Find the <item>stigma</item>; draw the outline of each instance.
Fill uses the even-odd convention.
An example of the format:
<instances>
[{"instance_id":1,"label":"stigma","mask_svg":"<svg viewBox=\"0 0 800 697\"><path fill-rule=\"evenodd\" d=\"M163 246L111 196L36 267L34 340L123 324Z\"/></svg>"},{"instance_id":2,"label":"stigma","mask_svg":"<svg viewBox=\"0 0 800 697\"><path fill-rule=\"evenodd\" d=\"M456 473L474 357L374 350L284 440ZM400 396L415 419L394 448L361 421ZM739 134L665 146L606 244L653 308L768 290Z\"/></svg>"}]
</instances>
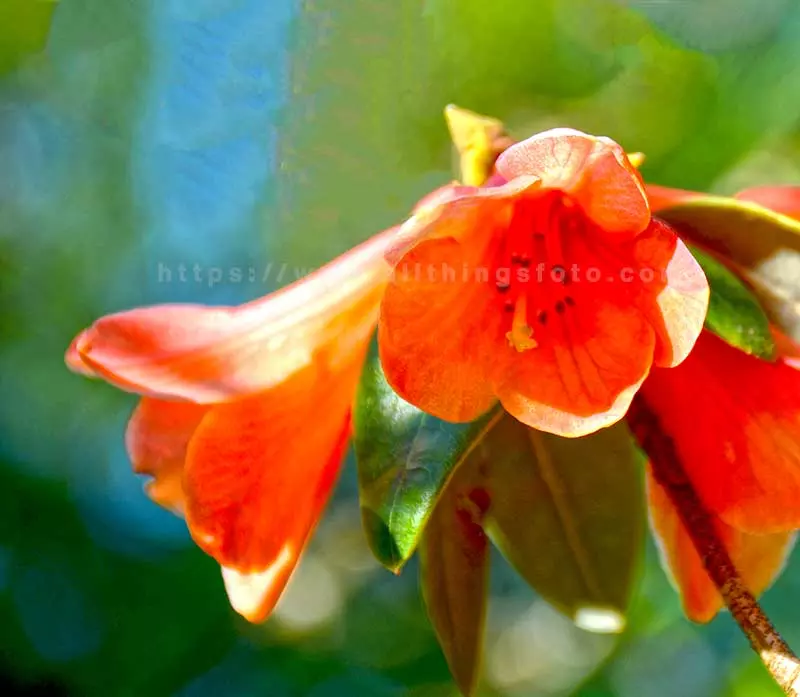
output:
<instances>
[{"instance_id":1,"label":"stigma","mask_svg":"<svg viewBox=\"0 0 800 697\"><path fill-rule=\"evenodd\" d=\"M527 321L527 298L523 292L516 300L515 304L511 330L505 334L511 347L515 349L520 353L538 347L538 343L533 335L533 330Z\"/></svg>"}]
</instances>

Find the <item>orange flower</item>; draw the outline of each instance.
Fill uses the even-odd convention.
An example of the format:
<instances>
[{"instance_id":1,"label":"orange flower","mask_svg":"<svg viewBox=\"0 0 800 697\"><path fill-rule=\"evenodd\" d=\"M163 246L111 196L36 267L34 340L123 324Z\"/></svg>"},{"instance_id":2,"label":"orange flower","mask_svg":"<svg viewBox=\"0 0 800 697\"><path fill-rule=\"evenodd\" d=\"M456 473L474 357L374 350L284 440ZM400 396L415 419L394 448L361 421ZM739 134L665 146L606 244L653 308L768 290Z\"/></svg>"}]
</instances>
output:
<instances>
[{"instance_id":1,"label":"orange flower","mask_svg":"<svg viewBox=\"0 0 800 697\"><path fill-rule=\"evenodd\" d=\"M77 337L66 354L68 366L80 373L101 377L117 387L143 396L130 421L125 439L135 471L153 476L147 491L156 502L184 515L195 542L221 564L225 585L233 607L251 621L263 621L274 607L333 489L351 428L350 411L368 345L376 323L380 299L391 269L383 258L395 231L390 230L361 245L307 278L262 299L235 308L192 305L167 305L136 309L104 317Z\"/></svg>"},{"instance_id":2,"label":"orange flower","mask_svg":"<svg viewBox=\"0 0 800 697\"><path fill-rule=\"evenodd\" d=\"M741 576L754 593L761 593L779 573L794 537L791 532L800 526L800 373L784 362L768 363L735 349L705 330L685 363L670 371L655 369L640 390L643 399L658 418L662 429L674 442L674 446L692 486L714 519L717 530ZM652 527L680 590L687 615L697 621L709 621L723 605L664 489L647 473Z\"/></svg>"},{"instance_id":3,"label":"orange flower","mask_svg":"<svg viewBox=\"0 0 800 697\"><path fill-rule=\"evenodd\" d=\"M687 356L701 329L708 303L708 285L700 268L669 226L652 218L640 176L617 143L567 129L555 129L506 148L496 163L498 186L454 187L417 213L399 231L404 244L391 259L397 265L383 301L379 329L380 354L388 380L402 397L424 410L448 421L472 421L498 400L517 418L532 427L566 436L580 436L620 420L652 365L675 366Z\"/></svg>"},{"instance_id":4,"label":"orange flower","mask_svg":"<svg viewBox=\"0 0 800 697\"><path fill-rule=\"evenodd\" d=\"M756 594L763 592L780 573L800 527L800 375L800 349L787 337L773 329L781 360L773 365L734 349L709 332L704 331L690 357L679 367L670 371L655 370L641 388L642 397L656 413L663 429L673 440L691 483L711 515L719 536L747 586ZM687 616L701 623L713 619L724 603L706 571L668 495L648 471L648 489L652 528L662 550L662 557L679 590ZM800 218L800 187L762 187L742 191L734 197L759 204L789 216ZM648 184L647 189L654 212L704 195L704 194Z\"/></svg>"}]
</instances>

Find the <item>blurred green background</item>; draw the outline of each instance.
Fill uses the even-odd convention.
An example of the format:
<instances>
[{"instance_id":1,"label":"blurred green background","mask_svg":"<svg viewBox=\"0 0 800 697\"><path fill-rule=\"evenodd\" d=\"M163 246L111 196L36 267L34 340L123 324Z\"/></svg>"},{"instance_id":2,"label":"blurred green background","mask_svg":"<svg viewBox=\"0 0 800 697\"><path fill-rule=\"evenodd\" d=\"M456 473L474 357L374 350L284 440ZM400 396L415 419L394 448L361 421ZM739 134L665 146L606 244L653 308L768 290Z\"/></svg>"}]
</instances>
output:
<instances>
[{"instance_id":1,"label":"blurred green background","mask_svg":"<svg viewBox=\"0 0 800 697\"><path fill-rule=\"evenodd\" d=\"M262 627L249 626L228 608L217 566L192 545L181 521L150 503L128 465L121 435L135 398L67 373L62 355L74 333L102 314L145 303L172 301L236 303L262 295L401 218L420 195L451 178L452 155L441 109L450 102L504 119L518 136L561 124L605 135L646 154L645 177L664 184L729 192L750 184L800 181L800 5L792 0L64 0L0 0L0 376L0 666L2 694L194 697L384 695L443 697L456 694L420 602L413 562L398 579L372 561L360 530L352 458L316 538L272 620ZM628 631L620 638L586 634L534 596L499 558L494 565L482 695L665 697L756 697L779 694L726 614L705 628L688 624L649 544ZM763 602L790 643L800 644L800 558L796 558ZM226 271L245 269L237 284Z\"/></svg>"}]
</instances>

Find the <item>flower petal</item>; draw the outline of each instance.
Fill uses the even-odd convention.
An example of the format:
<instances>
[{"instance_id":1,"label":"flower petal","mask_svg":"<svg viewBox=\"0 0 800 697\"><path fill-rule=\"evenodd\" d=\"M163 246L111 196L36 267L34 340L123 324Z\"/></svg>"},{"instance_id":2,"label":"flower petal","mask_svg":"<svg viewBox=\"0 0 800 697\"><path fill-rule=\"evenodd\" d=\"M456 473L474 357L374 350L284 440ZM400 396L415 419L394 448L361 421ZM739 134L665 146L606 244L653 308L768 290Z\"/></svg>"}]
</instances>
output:
<instances>
[{"instance_id":1,"label":"flower petal","mask_svg":"<svg viewBox=\"0 0 800 697\"><path fill-rule=\"evenodd\" d=\"M654 356L655 331L636 301L643 291L634 271L635 261L631 252L635 240L618 240L614 246L604 238L593 234L563 235L563 257L570 268L566 283L554 283L536 266L526 290L529 308L527 314L535 347L520 353L505 343L502 351L496 351L492 381L501 403L515 417L531 427L567 437L582 436L614 423L624 415L636 391L649 372Z\"/></svg>"},{"instance_id":2,"label":"flower petal","mask_svg":"<svg viewBox=\"0 0 800 697\"><path fill-rule=\"evenodd\" d=\"M723 600L704 568L700 558L666 491L654 479L648 466L647 487L651 526L661 554L662 562L680 593L685 613L692 621L704 623L710 621L723 608ZM754 535L741 532L727 525L715 516L714 522L718 534L746 586L757 596L764 592L780 574L796 539L794 533L779 533L767 535Z\"/></svg>"},{"instance_id":3,"label":"flower petal","mask_svg":"<svg viewBox=\"0 0 800 697\"><path fill-rule=\"evenodd\" d=\"M171 402L149 398L142 398L133 413L126 429L126 446L135 472L152 476L153 480L147 483L146 490L149 496L160 505L182 516L184 508L182 481L185 458L189 442L201 420L208 413L209 407L189 403Z\"/></svg>"},{"instance_id":4,"label":"flower petal","mask_svg":"<svg viewBox=\"0 0 800 697\"><path fill-rule=\"evenodd\" d=\"M254 397L213 407L196 430L189 447L184 475L187 523L197 544L224 566L223 573L233 606L252 622L262 621L269 614L281 593L331 493L338 474L350 429L350 407L362 366L360 360L335 373L312 368L302 371L281 385Z\"/></svg>"},{"instance_id":5,"label":"flower petal","mask_svg":"<svg viewBox=\"0 0 800 697\"><path fill-rule=\"evenodd\" d=\"M687 473L705 505L726 523L740 530L757 534L773 533L800 528L800 373L784 363L767 363L734 349L708 331L704 331L691 354L679 367L668 369L655 369L642 388L642 393L651 408L657 412L664 432L672 438Z\"/></svg>"},{"instance_id":6,"label":"flower petal","mask_svg":"<svg viewBox=\"0 0 800 697\"><path fill-rule=\"evenodd\" d=\"M679 364L688 356L703 328L709 301L709 286L702 269L687 248L667 224L654 219L646 232L636 238L634 244L634 257L639 268L639 278L643 296L640 303L656 331L657 339L655 357L656 365L671 367Z\"/></svg>"},{"instance_id":7,"label":"flower petal","mask_svg":"<svg viewBox=\"0 0 800 697\"><path fill-rule=\"evenodd\" d=\"M65 362L69 369L76 373L91 378L99 377L90 366L84 362L79 350L79 346L83 345L86 340L85 337L86 331L79 334L71 343L65 355Z\"/></svg>"},{"instance_id":8,"label":"flower petal","mask_svg":"<svg viewBox=\"0 0 800 697\"><path fill-rule=\"evenodd\" d=\"M233 568L223 567L221 569L226 591L232 608L249 621L257 623L265 620L274 608L287 584L298 561L299 552L288 543L279 552L272 563L263 570L250 573L242 573Z\"/></svg>"},{"instance_id":9,"label":"flower petal","mask_svg":"<svg viewBox=\"0 0 800 697\"><path fill-rule=\"evenodd\" d=\"M488 381L487 366L501 337L500 324L502 309L498 308L491 263L491 250L495 240L502 235L512 210L510 203L502 199L466 199L442 209L429 223L425 238L401 257L383 298L378 335L381 361L388 381L401 397L422 409L442 419L459 422L472 420L488 409L495 400Z\"/></svg>"},{"instance_id":10,"label":"flower petal","mask_svg":"<svg viewBox=\"0 0 800 697\"><path fill-rule=\"evenodd\" d=\"M736 194L734 198L755 203L781 214L800 220L800 186L765 186L746 189Z\"/></svg>"},{"instance_id":11,"label":"flower petal","mask_svg":"<svg viewBox=\"0 0 800 697\"><path fill-rule=\"evenodd\" d=\"M469 186L452 183L438 188L421 199L414 208L412 216L404 223L397 227L393 242L386 254L386 259L392 266L396 266L407 252L420 242L427 240L466 234L471 216L480 217L481 213L475 213L475 209L483 209L484 213L509 204L519 194L527 190L539 188L540 182L538 178L529 176L519 177L510 182L497 175L493 175L483 187ZM456 231L456 222L460 223L460 232Z\"/></svg>"},{"instance_id":12,"label":"flower petal","mask_svg":"<svg viewBox=\"0 0 800 697\"><path fill-rule=\"evenodd\" d=\"M637 234L646 228L650 220L650 209L639 172L630 162L621 147L610 139L591 136L576 130L560 128L535 135L510 147L501 154L496 165L498 173L507 179L528 175L539 177L544 188L558 189L572 196L580 206L587 217L603 230L610 233Z\"/></svg>"},{"instance_id":13,"label":"flower petal","mask_svg":"<svg viewBox=\"0 0 800 697\"><path fill-rule=\"evenodd\" d=\"M349 360L354 347L362 344L374 329L383 288L391 269L383 257L394 239L395 229L377 236L334 261L313 275L269 296L237 308L190 305L166 305L136 309L103 317L78 337L68 352L68 364L84 373L83 366L123 389L154 397L212 403L245 396L273 387L295 372L311 364L324 345L330 364Z\"/></svg>"},{"instance_id":14,"label":"flower petal","mask_svg":"<svg viewBox=\"0 0 800 697\"><path fill-rule=\"evenodd\" d=\"M516 418L531 427L566 437L583 436L619 421L625 414L636 392L648 374L652 361L655 340L653 330L642 314L633 306L593 297L590 292L576 292L573 314L564 336L548 340L543 337L537 348L519 354L510 349L503 360L496 361L495 390L504 408Z\"/></svg>"}]
</instances>

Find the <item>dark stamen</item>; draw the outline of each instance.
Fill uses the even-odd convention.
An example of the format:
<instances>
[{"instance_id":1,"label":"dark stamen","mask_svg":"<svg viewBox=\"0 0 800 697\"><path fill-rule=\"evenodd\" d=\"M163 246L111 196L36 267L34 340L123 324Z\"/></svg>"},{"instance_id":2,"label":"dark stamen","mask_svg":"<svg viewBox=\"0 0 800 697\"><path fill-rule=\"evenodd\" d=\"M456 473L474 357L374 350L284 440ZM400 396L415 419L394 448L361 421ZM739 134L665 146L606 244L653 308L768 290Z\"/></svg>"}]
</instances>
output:
<instances>
[{"instance_id":1,"label":"dark stamen","mask_svg":"<svg viewBox=\"0 0 800 697\"><path fill-rule=\"evenodd\" d=\"M558 301L555 305L555 309L557 313L562 314L565 310L566 309L564 304L562 301Z\"/></svg>"},{"instance_id":2,"label":"dark stamen","mask_svg":"<svg viewBox=\"0 0 800 697\"><path fill-rule=\"evenodd\" d=\"M513 312L515 305L513 301L509 299L505 301L504 306L504 310L507 312Z\"/></svg>"},{"instance_id":3,"label":"dark stamen","mask_svg":"<svg viewBox=\"0 0 800 697\"><path fill-rule=\"evenodd\" d=\"M546 311L540 310L537 314L537 318L539 322L543 325L545 325L547 321L547 315Z\"/></svg>"},{"instance_id":4,"label":"dark stamen","mask_svg":"<svg viewBox=\"0 0 800 697\"><path fill-rule=\"evenodd\" d=\"M575 306L575 300L570 296L566 296L565 299L566 304L571 307Z\"/></svg>"}]
</instances>

